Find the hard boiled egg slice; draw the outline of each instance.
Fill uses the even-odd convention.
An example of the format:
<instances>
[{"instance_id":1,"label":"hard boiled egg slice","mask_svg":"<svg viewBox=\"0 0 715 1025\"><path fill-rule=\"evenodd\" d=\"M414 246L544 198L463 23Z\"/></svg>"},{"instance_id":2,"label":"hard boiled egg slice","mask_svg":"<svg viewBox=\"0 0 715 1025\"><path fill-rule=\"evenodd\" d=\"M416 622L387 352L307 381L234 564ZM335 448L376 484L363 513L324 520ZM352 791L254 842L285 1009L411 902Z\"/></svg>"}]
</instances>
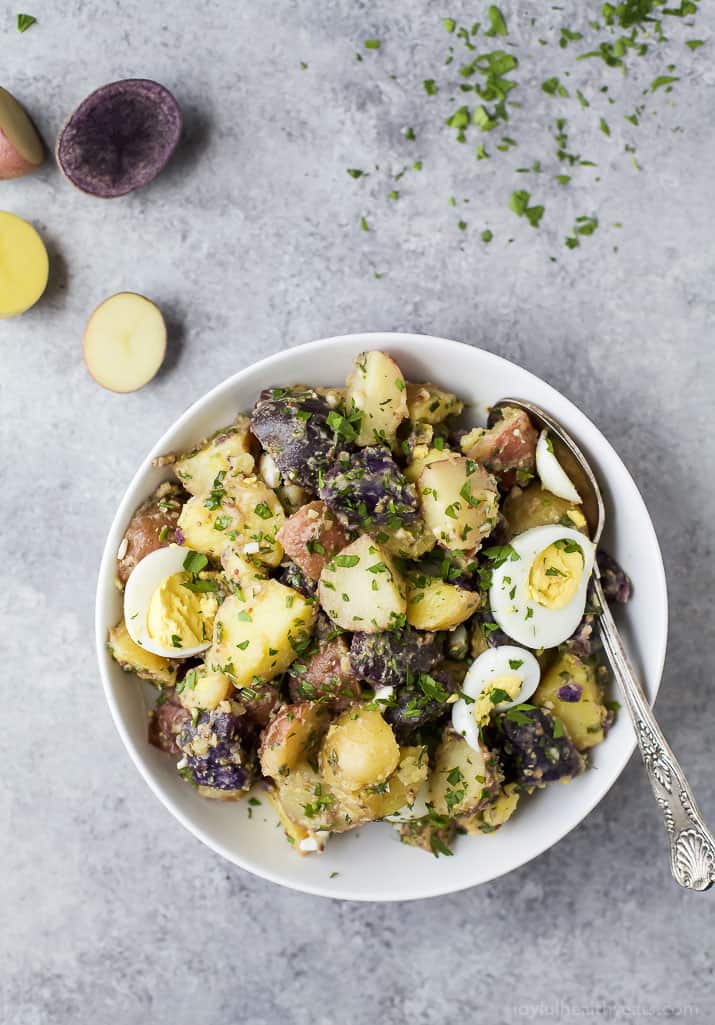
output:
<instances>
[{"instance_id":1,"label":"hard boiled egg slice","mask_svg":"<svg viewBox=\"0 0 715 1025\"><path fill-rule=\"evenodd\" d=\"M194 575L184 565L206 565L206 559L184 547L171 545L152 552L137 564L127 580L124 596L124 615L127 629L133 641L148 651L169 658L184 658L196 656L209 647L212 638L214 617L218 607L217 597L210 591L197 591Z\"/></svg>"},{"instance_id":2,"label":"hard boiled egg slice","mask_svg":"<svg viewBox=\"0 0 715 1025\"><path fill-rule=\"evenodd\" d=\"M581 503L582 500L575 487L556 457L552 444L547 431L543 430L539 437L536 448L536 467L538 475L544 488L556 496L576 504Z\"/></svg>"},{"instance_id":3,"label":"hard boiled egg slice","mask_svg":"<svg viewBox=\"0 0 715 1025\"><path fill-rule=\"evenodd\" d=\"M452 726L462 736L473 749L479 750L479 726L487 723L492 710L509 708L528 700L538 687L540 676L540 666L533 654L523 648L510 645L502 645L483 652L470 667L462 685L462 691L471 701L460 698L452 707Z\"/></svg>"},{"instance_id":4,"label":"hard boiled egg slice","mask_svg":"<svg viewBox=\"0 0 715 1025\"><path fill-rule=\"evenodd\" d=\"M550 648L561 644L575 631L584 613L588 584L595 558L595 546L585 535L576 530L558 525L531 528L512 539L505 560L493 570L489 596L493 618L505 633L516 642L532 648Z\"/></svg>"}]
</instances>

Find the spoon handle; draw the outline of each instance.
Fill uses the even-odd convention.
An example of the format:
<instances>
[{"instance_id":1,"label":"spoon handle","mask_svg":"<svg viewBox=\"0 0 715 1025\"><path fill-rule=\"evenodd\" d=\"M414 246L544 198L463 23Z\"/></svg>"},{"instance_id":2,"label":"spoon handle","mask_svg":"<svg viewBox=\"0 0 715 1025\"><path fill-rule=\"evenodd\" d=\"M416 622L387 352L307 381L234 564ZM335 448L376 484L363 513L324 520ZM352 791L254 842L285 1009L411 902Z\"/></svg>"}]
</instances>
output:
<instances>
[{"instance_id":1,"label":"spoon handle","mask_svg":"<svg viewBox=\"0 0 715 1025\"><path fill-rule=\"evenodd\" d=\"M619 632L604 596L598 574L594 573L595 592L602 609L599 619L603 643L633 724L642 757L654 795L662 813L668 837L672 873L677 883L685 888L701 891L708 889L715 881L715 838L706 826L682 769L661 731L624 648Z\"/></svg>"}]
</instances>

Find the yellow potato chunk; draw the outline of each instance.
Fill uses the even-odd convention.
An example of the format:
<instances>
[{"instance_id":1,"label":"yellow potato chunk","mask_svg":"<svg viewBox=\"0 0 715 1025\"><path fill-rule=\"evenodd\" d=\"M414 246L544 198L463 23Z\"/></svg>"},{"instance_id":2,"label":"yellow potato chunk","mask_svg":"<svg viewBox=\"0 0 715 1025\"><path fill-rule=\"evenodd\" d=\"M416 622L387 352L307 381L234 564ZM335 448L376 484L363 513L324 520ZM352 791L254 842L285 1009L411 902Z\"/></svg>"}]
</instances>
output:
<instances>
[{"instance_id":1,"label":"yellow potato chunk","mask_svg":"<svg viewBox=\"0 0 715 1025\"><path fill-rule=\"evenodd\" d=\"M226 477L232 474L249 475L254 469L254 459L250 452L249 418L243 415L238 417L235 423L215 433L200 446L189 453L179 457L173 466L173 470L186 489L193 495L208 494L221 473Z\"/></svg>"},{"instance_id":2,"label":"yellow potato chunk","mask_svg":"<svg viewBox=\"0 0 715 1025\"><path fill-rule=\"evenodd\" d=\"M38 301L46 289L49 270L49 261L46 248L38 233L29 223L8 212L0 211L0 319L15 316L26 311Z\"/></svg>"},{"instance_id":3,"label":"yellow potato chunk","mask_svg":"<svg viewBox=\"0 0 715 1025\"><path fill-rule=\"evenodd\" d=\"M408 582L407 605L407 622L417 629L431 631L452 629L468 619L480 605L480 594L436 578L426 580L421 578L416 581Z\"/></svg>"},{"instance_id":4,"label":"yellow potato chunk","mask_svg":"<svg viewBox=\"0 0 715 1025\"><path fill-rule=\"evenodd\" d=\"M491 477L477 464L461 456L451 456L440 461L435 461L424 467L417 481L423 518L434 534L439 544L450 549L461 550L474 550L492 530L498 513L498 494Z\"/></svg>"},{"instance_id":5,"label":"yellow potato chunk","mask_svg":"<svg viewBox=\"0 0 715 1025\"><path fill-rule=\"evenodd\" d=\"M187 673L181 690L180 701L183 706L190 710L198 708L205 710L212 710L217 708L219 704L229 698L233 690L233 683L224 673L208 671L204 665Z\"/></svg>"},{"instance_id":6,"label":"yellow potato chunk","mask_svg":"<svg viewBox=\"0 0 715 1025\"><path fill-rule=\"evenodd\" d=\"M148 651L134 642L129 634L125 623L123 619L109 631L108 642L108 648L111 655L126 672L133 672L142 679L146 679L158 685L172 686L176 680L176 662Z\"/></svg>"},{"instance_id":7,"label":"yellow potato chunk","mask_svg":"<svg viewBox=\"0 0 715 1025\"><path fill-rule=\"evenodd\" d=\"M543 677L532 699L533 704L547 708L561 721L577 749L586 750L601 742L604 738L603 726L607 717L607 710L603 703L603 696L594 668L570 653L560 655Z\"/></svg>"},{"instance_id":8,"label":"yellow potato chunk","mask_svg":"<svg viewBox=\"0 0 715 1025\"><path fill-rule=\"evenodd\" d=\"M322 774L329 784L349 791L381 784L397 769L400 758L400 749L392 729L378 710L354 707L348 710L330 727L321 747L319 762Z\"/></svg>"},{"instance_id":9,"label":"yellow potato chunk","mask_svg":"<svg viewBox=\"0 0 715 1025\"><path fill-rule=\"evenodd\" d=\"M343 549L328 562L321 573L318 590L320 604L332 621L344 629L375 633L393 626L406 613L406 600L405 583L388 551L367 535L361 535L357 540Z\"/></svg>"},{"instance_id":10,"label":"yellow potato chunk","mask_svg":"<svg viewBox=\"0 0 715 1025\"><path fill-rule=\"evenodd\" d=\"M361 412L362 416L356 443L362 447L383 443L388 444L394 440L398 426L408 415L405 380L399 367L391 357L380 351L361 352L355 359L353 369L348 378L345 404L348 411L355 409Z\"/></svg>"},{"instance_id":11,"label":"yellow potato chunk","mask_svg":"<svg viewBox=\"0 0 715 1025\"><path fill-rule=\"evenodd\" d=\"M146 385L157 374L165 356L167 336L164 318L155 304L143 296L123 291L105 300L94 310L86 326L83 343L84 359L89 372L98 384L109 390L120 393L132 392Z\"/></svg>"},{"instance_id":12,"label":"yellow potato chunk","mask_svg":"<svg viewBox=\"0 0 715 1025\"><path fill-rule=\"evenodd\" d=\"M421 421L434 425L440 423L448 417L462 412L463 404L453 393L447 392L432 383L415 383L407 382L407 402L410 419L414 421Z\"/></svg>"},{"instance_id":13,"label":"yellow potato chunk","mask_svg":"<svg viewBox=\"0 0 715 1025\"><path fill-rule=\"evenodd\" d=\"M229 676L236 687L247 687L257 680L264 681L271 680L286 670L309 639L317 613L317 607L293 589L275 580L268 580L247 591L231 595L222 603L215 620L212 647L207 651L206 664L212 671L220 671Z\"/></svg>"},{"instance_id":14,"label":"yellow potato chunk","mask_svg":"<svg viewBox=\"0 0 715 1025\"><path fill-rule=\"evenodd\" d=\"M183 507L178 522L187 546L212 558L221 558L228 546L236 546L239 554L270 566L278 566L283 556L283 550L276 536L285 520L283 508L275 493L255 477L234 477L229 475L207 494L193 496Z\"/></svg>"}]
</instances>

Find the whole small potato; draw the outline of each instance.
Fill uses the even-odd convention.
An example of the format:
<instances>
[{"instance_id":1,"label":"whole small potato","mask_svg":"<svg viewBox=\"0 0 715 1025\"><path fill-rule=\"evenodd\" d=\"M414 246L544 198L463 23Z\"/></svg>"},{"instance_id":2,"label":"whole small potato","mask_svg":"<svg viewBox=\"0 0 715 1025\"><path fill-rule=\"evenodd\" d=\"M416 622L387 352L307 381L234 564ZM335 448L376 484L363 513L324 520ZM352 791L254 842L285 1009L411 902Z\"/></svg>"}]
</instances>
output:
<instances>
[{"instance_id":1,"label":"whole small potato","mask_svg":"<svg viewBox=\"0 0 715 1025\"><path fill-rule=\"evenodd\" d=\"M348 790L356 790L369 785L380 785L396 770L400 757L400 750L391 727L385 721L379 711L366 708L352 708L346 712L330 727L321 747L320 756L321 773L329 784Z\"/></svg>"}]
</instances>

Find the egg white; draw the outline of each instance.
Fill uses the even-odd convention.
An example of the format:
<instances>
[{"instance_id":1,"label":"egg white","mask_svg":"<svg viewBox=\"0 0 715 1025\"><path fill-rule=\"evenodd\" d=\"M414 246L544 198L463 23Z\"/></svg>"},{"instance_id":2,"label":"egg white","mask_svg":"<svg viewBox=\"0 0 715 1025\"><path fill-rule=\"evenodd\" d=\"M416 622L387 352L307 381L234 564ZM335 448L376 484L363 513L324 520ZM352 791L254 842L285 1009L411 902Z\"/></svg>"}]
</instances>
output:
<instances>
[{"instance_id":1,"label":"egg white","mask_svg":"<svg viewBox=\"0 0 715 1025\"><path fill-rule=\"evenodd\" d=\"M190 549L175 545L155 550L145 557L135 566L126 583L124 595L124 616L128 632L134 642L154 654L173 659L182 659L198 655L210 646L210 639L195 647L168 648L160 644L149 635L147 628L147 615L151 598L155 590L167 577L184 571L184 562Z\"/></svg>"},{"instance_id":2,"label":"egg white","mask_svg":"<svg viewBox=\"0 0 715 1025\"><path fill-rule=\"evenodd\" d=\"M580 504L582 500L578 492L551 449L547 431L543 430L539 437L536 448L536 470L544 488L556 496L576 504Z\"/></svg>"},{"instance_id":3,"label":"egg white","mask_svg":"<svg viewBox=\"0 0 715 1025\"><path fill-rule=\"evenodd\" d=\"M469 668L462 685L463 693L474 700L468 702L462 697L452 707L452 724L455 731L464 737L468 744L475 750L479 750L479 730L475 715L476 702L482 692L501 676L515 676L521 679L521 687L514 699L493 705L495 709L505 710L528 700L538 687L540 676L540 666L533 654L526 649L512 645L502 645L490 649L479 655ZM521 663L516 669L510 666L510 662Z\"/></svg>"},{"instance_id":4,"label":"egg white","mask_svg":"<svg viewBox=\"0 0 715 1025\"><path fill-rule=\"evenodd\" d=\"M492 615L497 624L511 639L532 649L556 647L573 634L582 619L586 603L587 591L595 556L595 546L585 535L571 528L555 525L531 528L512 539L511 546L518 558L514 560L508 559L493 571L489 595ZM549 609L539 604L529 596L529 576L533 563L542 551L559 540L570 540L579 545L583 554L584 564L578 588L571 601L563 609Z\"/></svg>"}]
</instances>

